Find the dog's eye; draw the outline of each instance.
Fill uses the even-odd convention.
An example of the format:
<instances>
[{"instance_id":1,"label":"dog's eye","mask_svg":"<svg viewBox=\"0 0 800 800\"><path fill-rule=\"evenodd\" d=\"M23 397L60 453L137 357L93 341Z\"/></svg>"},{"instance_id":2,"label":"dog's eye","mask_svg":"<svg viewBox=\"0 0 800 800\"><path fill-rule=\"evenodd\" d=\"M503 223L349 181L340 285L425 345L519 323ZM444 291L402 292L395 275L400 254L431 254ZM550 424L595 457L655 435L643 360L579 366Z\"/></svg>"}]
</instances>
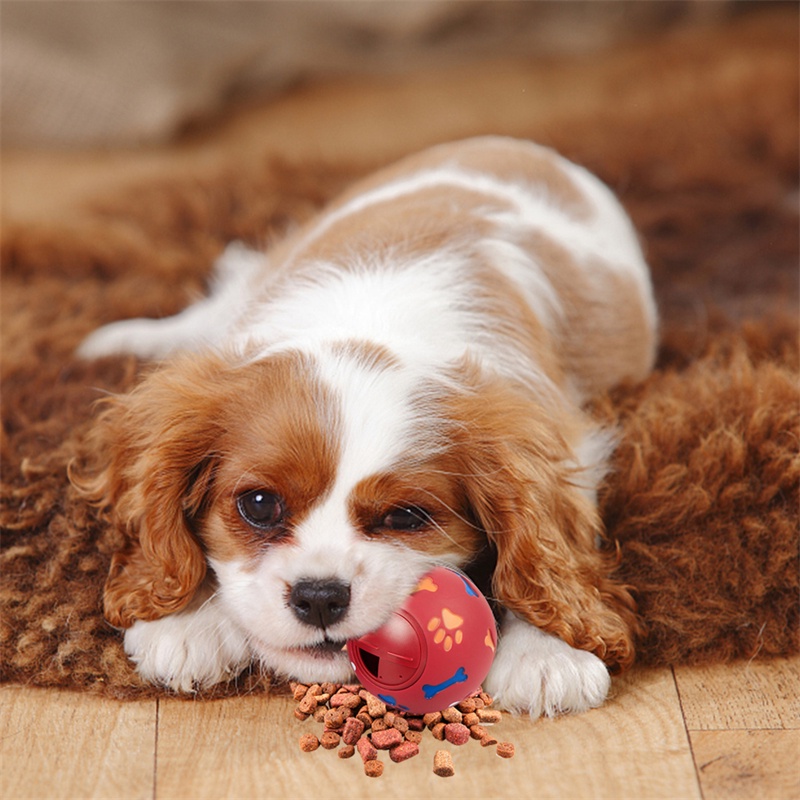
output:
<instances>
[{"instance_id":1,"label":"dog's eye","mask_svg":"<svg viewBox=\"0 0 800 800\"><path fill-rule=\"evenodd\" d=\"M258 489L241 494L237 501L238 512L246 522L254 527L267 529L275 527L284 521L286 512L283 500L277 495L264 490Z\"/></svg>"},{"instance_id":2,"label":"dog's eye","mask_svg":"<svg viewBox=\"0 0 800 800\"><path fill-rule=\"evenodd\" d=\"M414 506L407 507L397 507L388 512L381 522L381 527L390 530L412 532L420 529L430 524L432 520L430 514L422 508Z\"/></svg>"}]
</instances>

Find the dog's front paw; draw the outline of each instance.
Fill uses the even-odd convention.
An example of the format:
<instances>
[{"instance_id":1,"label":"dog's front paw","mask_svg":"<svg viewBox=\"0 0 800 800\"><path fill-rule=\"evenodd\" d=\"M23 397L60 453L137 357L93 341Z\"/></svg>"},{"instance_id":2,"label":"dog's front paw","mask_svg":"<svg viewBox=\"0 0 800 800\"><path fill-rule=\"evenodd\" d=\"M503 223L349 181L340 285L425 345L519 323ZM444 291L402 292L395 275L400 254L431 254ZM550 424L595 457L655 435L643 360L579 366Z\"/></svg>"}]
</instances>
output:
<instances>
[{"instance_id":1,"label":"dog's front paw","mask_svg":"<svg viewBox=\"0 0 800 800\"><path fill-rule=\"evenodd\" d=\"M504 623L496 657L485 683L485 688L495 699L499 706L509 711L527 713L535 717L542 715L553 716L562 713L586 711L603 703L610 687L610 677L606 667L598 657L591 653L573 648L562 640L535 627L508 613Z\"/></svg>"},{"instance_id":2,"label":"dog's front paw","mask_svg":"<svg viewBox=\"0 0 800 800\"><path fill-rule=\"evenodd\" d=\"M181 692L190 692L232 679L247 666L252 657L244 634L226 619L215 619L200 610L180 612L152 621L138 621L125 632L124 643L125 651L136 665L137 671L145 681Z\"/></svg>"}]
</instances>

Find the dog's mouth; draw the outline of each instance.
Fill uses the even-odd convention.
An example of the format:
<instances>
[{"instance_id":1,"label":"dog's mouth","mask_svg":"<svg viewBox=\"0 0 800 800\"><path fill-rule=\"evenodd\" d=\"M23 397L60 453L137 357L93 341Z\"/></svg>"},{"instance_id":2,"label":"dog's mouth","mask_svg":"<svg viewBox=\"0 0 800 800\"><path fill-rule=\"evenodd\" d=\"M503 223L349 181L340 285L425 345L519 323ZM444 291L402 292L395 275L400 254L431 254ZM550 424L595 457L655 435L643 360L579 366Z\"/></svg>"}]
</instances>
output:
<instances>
[{"instance_id":1,"label":"dog's mouth","mask_svg":"<svg viewBox=\"0 0 800 800\"><path fill-rule=\"evenodd\" d=\"M294 652L315 658L326 659L332 658L346 649L346 640L339 640L325 639L324 641L310 645L292 648Z\"/></svg>"}]
</instances>

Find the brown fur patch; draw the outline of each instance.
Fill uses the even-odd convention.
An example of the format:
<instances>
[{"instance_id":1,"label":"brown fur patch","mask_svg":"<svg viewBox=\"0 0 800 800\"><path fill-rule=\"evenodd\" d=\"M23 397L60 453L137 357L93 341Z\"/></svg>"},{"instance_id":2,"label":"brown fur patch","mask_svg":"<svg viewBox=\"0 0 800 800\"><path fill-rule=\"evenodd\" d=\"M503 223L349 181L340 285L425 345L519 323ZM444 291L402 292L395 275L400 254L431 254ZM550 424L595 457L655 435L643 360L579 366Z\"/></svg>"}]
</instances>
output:
<instances>
[{"instance_id":1,"label":"brown fur patch","mask_svg":"<svg viewBox=\"0 0 800 800\"><path fill-rule=\"evenodd\" d=\"M593 289L590 278L592 265L578 264L568 250L544 233L535 232L529 235L525 243L561 299L564 317L558 331L558 352L563 354L566 374L582 378L581 389L589 396L621 381L641 380L649 373L655 357L656 337L648 334L650 327L644 317L639 291L632 276L626 273L618 274L601 263L597 265L604 276L604 292Z\"/></svg>"},{"instance_id":2,"label":"brown fur patch","mask_svg":"<svg viewBox=\"0 0 800 800\"><path fill-rule=\"evenodd\" d=\"M333 484L338 456L338 410L331 395L320 385L307 380L313 367L291 353L267 359L254 365L228 371L223 380L224 399L216 409L217 417L211 422L198 414L198 429L213 424L222 430L214 445L214 480L206 498L209 525L202 524L202 543L212 557L222 560L254 561L266 547L290 539L293 531ZM243 520L237 511L237 500L243 493L261 489L279 497L286 514L285 523L270 531L255 529Z\"/></svg>"},{"instance_id":3,"label":"brown fur patch","mask_svg":"<svg viewBox=\"0 0 800 800\"><path fill-rule=\"evenodd\" d=\"M353 186L335 206L338 207L355 195L392 180L420 171L437 168L451 164L457 167L496 177L503 182L523 184L530 182L545 189L555 204L568 211L577 219L585 218L593 212L592 207L568 174L545 153L540 156L532 156L529 148L515 141L497 141L490 144L483 142L458 143L412 155L389 167L379 171Z\"/></svg>"},{"instance_id":4,"label":"brown fur patch","mask_svg":"<svg viewBox=\"0 0 800 800\"><path fill-rule=\"evenodd\" d=\"M438 558L451 553L463 558L478 551L482 537L478 529L466 516L463 496L459 490L459 482L455 476L458 465L450 454L446 454L429 460L411 469L405 469L402 463L390 472L375 475L360 482L353 490L350 511L353 522L366 536L392 537L409 542L413 548ZM432 523L414 532L396 532L383 530L376 524L392 507L403 508L411 505L424 509L430 516ZM414 454L410 454L409 461L414 461Z\"/></svg>"}]
</instances>

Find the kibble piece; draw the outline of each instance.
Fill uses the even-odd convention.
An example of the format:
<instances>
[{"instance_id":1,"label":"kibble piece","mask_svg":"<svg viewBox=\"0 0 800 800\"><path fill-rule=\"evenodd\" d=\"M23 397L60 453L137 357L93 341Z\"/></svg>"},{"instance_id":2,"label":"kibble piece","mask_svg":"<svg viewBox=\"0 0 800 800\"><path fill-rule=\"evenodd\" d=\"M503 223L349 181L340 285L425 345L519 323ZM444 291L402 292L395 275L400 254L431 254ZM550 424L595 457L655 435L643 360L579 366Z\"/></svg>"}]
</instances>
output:
<instances>
[{"instance_id":1,"label":"kibble piece","mask_svg":"<svg viewBox=\"0 0 800 800\"><path fill-rule=\"evenodd\" d=\"M372 721L371 727L373 732L381 731L385 730L389 727L384 718L379 718Z\"/></svg>"},{"instance_id":2,"label":"kibble piece","mask_svg":"<svg viewBox=\"0 0 800 800\"><path fill-rule=\"evenodd\" d=\"M476 712L470 712L464 714L462 719L462 723L469 727L479 724L480 720Z\"/></svg>"},{"instance_id":3,"label":"kibble piece","mask_svg":"<svg viewBox=\"0 0 800 800\"><path fill-rule=\"evenodd\" d=\"M421 731L408 730L404 735L407 740L413 742L417 744L421 743L423 736Z\"/></svg>"},{"instance_id":4,"label":"kibble piece","mask_svg":"<svg viewBox=\"0 0 800 800\"><path fill-rule=\"evenodd\" d=\"M308 686L300 683L292 682L290 685L290 689L294 700L299 701L303 698L308 690Z\"/></svg>"},{"instance_id":5,"label":"kibble piece","mask_svg":"<svg viewBox=\"0 0 800 800\"><path fill-rule=\"evenodd\" d=\"M442 716L441 712L430 712L424 715L422 719L424 725L430 729L432 729L434 725L438 724L442 720Z\"/></svg>"},{"instance_id":6,"label":"kibble piece","mask_svg":"<svg viewBox=\"0 0 800 800\"><path fill-rule=\"evenodd\" d=\"M344 759L349 758L353 756L355 752L355 747L349 744L345 744L339 748L338 753L338 757Z\"/></svg>"},{"instance_id":7,"label":"kibble piece","mask_svg":"<svg viewBox=\"0 0 800 800\"><path fill-rule=\"evenodd\" d=\"M455 772L451 754L445 750L437 750L434 756L434 764L433 771L437 776L446 777L454 776Z\"/></svg>"},{"instance_id":8,"label":"kibble piece","mask_svg":"<svg viewBox=\"0 0 800 800\"><path fill-rule=\"evenodd\" d=\"M371 738L373 746L379 750L384 750L389 749L399 744L404 740L404 736L396 728L388 728L381 731L373 731Z\"/></svg>"},{"instance_id":9,"label":"kibble piece","mask_svg":"<svg viewBox=\"0 0 800 800\"><path fill-rule=\"evenodd\" d=\"M372 717L367 713L366 709L361 708L355 718L359 720L364 724L365 728L371 727L373 723Z\"/></svg>"},{"instance_id":10,"label":"kibble piece","mask_svg":"<svg viewBox=\"0 0 800 800\"><path fill-rule=\"evenodd\" d=\"M329 695L333 695L338 691L340 687L336 684L329 682L323 682L321 685L321 691Z\"/></svg>"},{"instance_id":11,"label":"kibble piece","mask_svg":"<svg viewBox=\"0 0 800 800\"><path fill-rule=\"evenodd\" d=\"M350 717L351 713L350 709L343 707L332 709L327 710L324 716L324 724L327 729L340 729L345 723L346 719Z\"/></svg>"},{"instance_id":12,"label":"kibble piece","mask_svg":"<svg viewBox=\"0 0 800 800\"><path fill-rule=\"evenodd\" d=\"M308 693L298 702L297 710L307 715L312 714L317 708L319 704L318 699L313 695Z\"/></svg>"},{"instance_id":13,"label":"kibble piece","mask_svg":"<svg viewBox=\"0 0 800 800\"><path fill-rule=\"evenodd\" d=\"M312 752L318 748L320 744L320 741L317 736L311 733L301 735L299 742L300 748L303 752Z\"/></svg>"},{"instance_id":14,"label":"kibble piece","mask_svg":"<svg viewBox=\"0 0 800 800\"><path fill-rule=\"evenodd\" d=\"M444 731L445 739L452 744L459 746L467 743L470 739L470 730L464 724L455 722L457 723L448 723L445 727Z\"/></svg>"},{"instance_id":15,"label":"kibble piece","mask_svg":"<svg viewBox=\"0 0 800 800\"><path fill-rule=\"evenodd\" d=\"M323 748L328 749L334 749L339 746L341 739L340 734L329 730L324 732L320 738L320 743Z\"/></svg>"},{"instance_id":16,"label":"kibble piece","mask_svg":"<svg viewBox=\"0 0 800 800\"><path fill-rule=\"evenodd\" d=\"M377 749L375 747L367 737L362 737L357 743L356 747L363 761L366 762L372 760L377 759L378 753Z\"/></svg>"},{"instance_id":17,"label":"kibble piece","mask_svg":"<svg viewBox=\"0 0 800 800\"><path fill-rule=\"evenodd\" d=\"M443 741L445 737L445 730L446 724L443 722L438 722L432 726L431 731L434 738L440 741Z\"/></svg>"},{"instance_id":18,"label":"kibble piece","mask_svg":"<svg viewBox=\"0 0 800 800\"><path fill-rule=\"evenodd\" d=\"M457 704L457 708L464 714L472 713L476 711L477 707L476 698L466 698L466 699Z\"/></svg>"},{"instance_id":19,"label":"kibble piece","mask_svg":"<svg viewBox=\"0 0 800 800\"><path fill-rule=\"evenodd\" d=\"M405 741L390 749L390 759L396 763L400 763L409 759L419 754L419 748L417 744L409 741Z\"/></svg>"},{"instance_id":20,"label":"kibble piece","mask_svg":"<svg viewBox=\"0 0 800 800\"><path fill-rule=\"evenodd\" d=\"M483 747L493 746L498 744L498 740L494 737L488 734L487 734L480 739L480 745Z\"/></svg>"},{"instance_id":21,"label":"kibble piece","mask_svg":"<svg viewBox=\"0 0 800 800\"><path fill-rule=\"evenodd\" d=\"M403 734L405 734L410 728L408 721L404 718L398 715L394 719L392 726Z\"/></svg>"},{"instance_id":22,"label":"kibble piece","mask_svg":"<svg viewBox=\"0 0 800 800\"><path fill-rule=\"evenodd\" d=\"M419 717L408 717L407 720L409 729L413 731L420 732L424 730L425 726L423 719Z\"/></svg>"},{"instance_id":23,"label":"kibble piece","mask_svg":"<svg viewBox=\"0 0 800 800\"><path fill-rule=\"evenodd\" d=\"M373 719L384 716L387 712L386 704L366 690L362 690L359 694L360 697L366 701L367 711Z\"/></svg>"},{"instance_id":24,"label":"kibble piece","mask_svg":"<svg viewBox=\"0 0 800 800\"><path fill-rule=\"evenodd\" d=\"M504 758L512 758L515 753L515 748L513 743L509 742L500 742L497 746L497 754Z\"/></svg>"},{"instance_id":25,"label":"kibble piece","mask_svg":"<svg viewBox=\"0 0 800 800\"><path fill-rule=\"evenodd\" d=\"M488 735L487 730L478 724L474 724L470 726L470 734L472 738L480 741L483 738Z\"/></svg>"},{"instance_id":26,"label":"kibble piece","mask_svg":"<svg viewBox=\"0 0 800 800\"><path fill-rule=\"evenodd\" d=\"M364 762L364 772L369 777L380 777L383 773L384 767L383 763L375 759Z\"/></svg>"},{"instance_id":27,"label":"kibble piece","mask_svg":"<svg viewBox=\"0 0 800 800\"><path fill-rule=\"evenodd\" d=\"M330 704L331 708L344 707L354 710L363 705L363 700L357 695L347 692L340 692L330 697Z\"/></svg>"},{"instance_id":28,"label":"kibble piece","mask_svg":"<svg viewBox=\"0 0 800 800\"><path fill-rule=\"evenodd\" d=\"M462 723L462 714L456 707L450 707L442 711L442 717L446 723Z\"/></svg>"},{"instance_id":29,"label":"kibble piece","mask_svg":"<svg viewBox=\"0 0 800 800\"><path fill-rule=\"evenodd\" d=\"M502 720L502 715L500 711L492 709L484 708L485 709L480 709L476 712L482 724L493 724L498 723Z\"/></svg>"},{"instance_id":30,"label":"kibble piece","mask_svg":"<svg viewBox=\"0 0 800 800\"><path fill-rule=\"evenodd\" d=\"M349 745L355 745L359 740L365 729L364 723L356 717L350 717L345 722L342 733L342 740Z\"/></svg>"}]
</instances>

